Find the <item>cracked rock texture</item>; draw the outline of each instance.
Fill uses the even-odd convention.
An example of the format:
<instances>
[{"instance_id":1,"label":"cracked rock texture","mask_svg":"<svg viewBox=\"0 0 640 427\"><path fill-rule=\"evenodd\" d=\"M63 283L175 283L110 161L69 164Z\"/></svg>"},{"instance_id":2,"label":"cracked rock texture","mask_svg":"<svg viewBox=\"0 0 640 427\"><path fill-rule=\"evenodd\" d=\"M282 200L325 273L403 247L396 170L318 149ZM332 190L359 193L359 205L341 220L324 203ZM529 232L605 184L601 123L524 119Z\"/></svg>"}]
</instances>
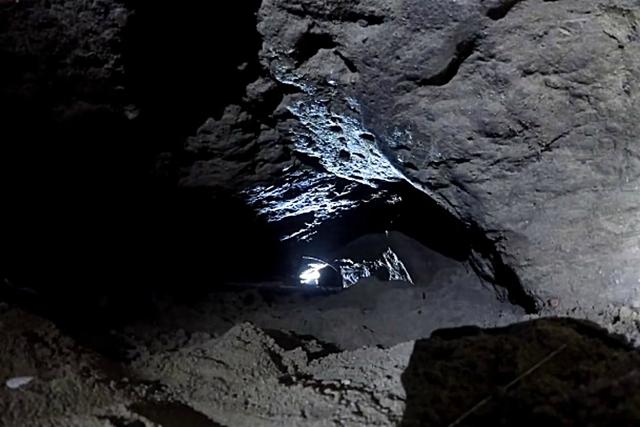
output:
<instances>
[{"instance_id":1,"label":"cracked rock texture","mask_svg":"<svg viewBox=\"0 0 640 427\"><path fill-rule=\"evenodd\" d=\"M362 125L376 135L378 145L407 178L463 222L478 229L488 237L503 263L513 272L539 309L563 313L575 308L586 315L623 306L632 312L640 310L640 271L637 263L640 253L640 93L639 5L632 1L529 0L525 1L341 1L265 0L261 8L259 28L264 39L261 59L276 79L290 86L294 80L301 88L312 87L316 95L354 98L361 106ZM487 275L494 274L495 265L487 264ZM349 112L334 105L334 111Z\"/></svg>"}]
</instances>

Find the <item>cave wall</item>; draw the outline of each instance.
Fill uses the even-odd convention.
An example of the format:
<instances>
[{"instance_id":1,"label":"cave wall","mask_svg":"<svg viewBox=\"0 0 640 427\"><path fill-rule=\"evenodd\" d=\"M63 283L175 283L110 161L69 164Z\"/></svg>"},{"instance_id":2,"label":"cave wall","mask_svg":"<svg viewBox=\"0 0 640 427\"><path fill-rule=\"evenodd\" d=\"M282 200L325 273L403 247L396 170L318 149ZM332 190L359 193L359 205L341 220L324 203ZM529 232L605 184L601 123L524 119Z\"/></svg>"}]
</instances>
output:
<instances>
[{"instance_id":1,"label":"cave wall","mask_svg":"<svg viewBox=\"0 0 640 427\"><path fill-rule=\"evenodd\" d=\"M465 223L477 228L491 241L499 257L516 276L540 309L581 311L608 304L638 308L638 190L639 166L637 153L638 117L638 6L635 2L615 1L590 2L537 0L500 2L467 1L454 3L406 1L313 2L312 1L263 1L259 28L265 38L262 60L280 81L303 80L320 94L337 81L338 93L361 103L363 122L377 137L388 157L405 177ZM307 37L331 41L300 58L291 53ZM489 275L496 264L486 264Z\"/></svg>"},{"instance_id":2,"label":"cave wall","mask_svg":"<svg viewBox=\"0 0 640 427\"><path fill-rule=\"evenodd\" d=\"M247 230L237 225L254 214L234 194L258 185L277 185L292 172L311 171L330 174L373 188L383 182L407 182L478 236L472 249L476 269L487 278L515 283L539 309L559 313L575 311L617 313L619 307L638 310L638 178L638 5L631 1L466 0L453 3L409 0L266 0L240 6L211 4L180 8L134 2L103 1L84 3L33 0L0 4L2 72L2 112L5 119L2 167L11 226L7 227L6 264L33 271L33 259L44 278L51 269L61 277L79 269L88 275L106 271L113 282L132 266L139 272L132 281L155 274L154 266L176 263L174 277L189 271L240 271L247 258L268 266L277 259L276 238L258 218ZM330 132L341 132L347 148L327 146ZM203 268L219 247L230 248L227 257ZM245 258L246 241L262 241ZM143 264L141 254L151 255L152 263Z\"/></svg>"}]
</instances>

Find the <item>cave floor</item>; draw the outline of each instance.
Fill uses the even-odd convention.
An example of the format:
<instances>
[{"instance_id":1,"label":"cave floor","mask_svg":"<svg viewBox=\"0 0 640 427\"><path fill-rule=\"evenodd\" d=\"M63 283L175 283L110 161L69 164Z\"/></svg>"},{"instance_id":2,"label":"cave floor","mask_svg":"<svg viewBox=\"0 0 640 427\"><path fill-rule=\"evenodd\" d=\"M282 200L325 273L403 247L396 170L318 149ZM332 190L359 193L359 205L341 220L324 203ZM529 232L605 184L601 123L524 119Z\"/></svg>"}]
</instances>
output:
<instances>
[{"instance_id":1,"label":"cave floor","mask_svg":"<svg viewBox=\"0 0 640 427\"><path fill-rule=\"evenodd\" d=\"M328 425L540 425L634 425L639 418L640 354L620 339L591 324L570 319L539 319L495 329L468 327L438 330L428 339L411 340L391 346L370 346L345 350L313 336L262 328L247 322L238 323L220 335L205 331L147 329L146 346L129 330L130 357L118 358L87 345L88 340L76 339L50 321L4 303L0 307L0 377L8 382L0 388L0 426L157 426ZM123 331L113 331L112 343L122 339ZM15 377L28 377L22 384Z\"/></svg>"},{"instance_id":2,"label":"cave floor","mask_svg":"<svg viewBox=\"0 0 640 427\"><path fill-rule=\"evenodd\" d=\"M31 426L192 427L260 425L368 425L563 425L633 425L639 418L640 355L628 343L587 322L565 319L541 319L508 302L501 292L479 279L469 265L443 256L402 235L391 234L391 245L410 272L413 283L368 278L341 292L287 287L283 282L229 283L213 291L154 293L136 299L119 295L121 306L110 304L90 315L85 309L62 317L42 308L56 304L44 298L37 304L0 303L0 380L0 426ZM349 255L373 246L381 236L371 235L346 248ZM139 315L123 320L132 309Z\"/></svg>"}]
</instances>

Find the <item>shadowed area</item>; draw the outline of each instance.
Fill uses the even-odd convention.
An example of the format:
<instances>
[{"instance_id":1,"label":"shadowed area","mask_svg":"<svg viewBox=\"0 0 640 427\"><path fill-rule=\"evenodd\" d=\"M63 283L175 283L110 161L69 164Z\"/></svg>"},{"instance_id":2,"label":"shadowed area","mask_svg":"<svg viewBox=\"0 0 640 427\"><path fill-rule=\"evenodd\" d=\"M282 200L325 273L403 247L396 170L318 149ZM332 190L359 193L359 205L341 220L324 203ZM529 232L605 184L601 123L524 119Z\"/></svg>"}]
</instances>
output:
<instances>
[{"instance_id":1,"label":"shadowed area","mask_svg":"<svg viewBox=\"0 0 640 427\"><path fill-rule=\"evenodd\" d=\"M417 340L408 365L402 376L402 382L407 394L402 426L441 425L471 426L486 425L560 426L575 425L631 425L639 418L637 393L628 392L638 385L639 378L634 368L640 361L640 355L622 339L613 337L595 325L569 319L557 319L549 321L534 321L496 329L485 330L469 327L436 331L430 339ZM617 393L608 395L612 389L618 389Z\"/></svg>"},{"instance_id":2,"label":"shadowed area","mask_svg":"<svg viewBox=\"0 0 640 427\"><path fill-rule=\"evenodd\" d=\"M276 237L243 201L229 193L176 188L175 172L181 159L171 153L181 151L185 139L206 117L219 115L226 105L242 97L246 84L257 76L258 35L255 29L258 1L236 5L199 1L185 8L136 1L111 3L102 1L90 6L24 4L0 4L2 68L0 112L4 118L0 154L3 193L2 272L16 287L36 289L57 301L50 309L63 305L73 311L90 311L102 297L132 305L149 290L172 286L179 280L183 285L213 287L227 277L264 278L274 273L280 248ZM69 22L76 12L84 16L81 24ZM210 44L231 37L237 42Z\"/></svg>"}]
</instances>

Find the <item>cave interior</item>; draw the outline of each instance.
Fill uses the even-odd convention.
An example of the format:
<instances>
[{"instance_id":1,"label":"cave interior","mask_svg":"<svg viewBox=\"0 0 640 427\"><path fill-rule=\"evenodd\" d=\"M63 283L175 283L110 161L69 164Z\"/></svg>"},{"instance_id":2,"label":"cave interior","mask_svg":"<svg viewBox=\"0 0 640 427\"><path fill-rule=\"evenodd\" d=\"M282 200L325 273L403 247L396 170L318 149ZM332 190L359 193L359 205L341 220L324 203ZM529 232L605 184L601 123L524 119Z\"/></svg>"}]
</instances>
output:
<instances>
[{"instance_id":1,"label":"cave interior","mask_svg":"<svg viewBox=\"0 0 640 427\"><path fill-rule=\"evenodd\" d=\"M175 3L127 1L0 0L1 153L3 223L0 268L0 426L78 426L403 425L635 425L640 419L640 356L635 347L640 331L640 287L633 273L640 248L637 135L640 94L631 86L640 80L640 6L632 1L524 0L470 0L465 2L349 0L261 0ZM576 117L573 127L548 142L543 120L554 115ZM542 43L540 58L506 38ZM597 266L615 285L588 284ZM616 71L584 65L599 54ZM585 273L563 284L566 263ZM596 202L561 209L573 197ZM582 232L598 236L578 249ZM574 170L576 182L561 179Z\"/></svg>"}]
</instances>

